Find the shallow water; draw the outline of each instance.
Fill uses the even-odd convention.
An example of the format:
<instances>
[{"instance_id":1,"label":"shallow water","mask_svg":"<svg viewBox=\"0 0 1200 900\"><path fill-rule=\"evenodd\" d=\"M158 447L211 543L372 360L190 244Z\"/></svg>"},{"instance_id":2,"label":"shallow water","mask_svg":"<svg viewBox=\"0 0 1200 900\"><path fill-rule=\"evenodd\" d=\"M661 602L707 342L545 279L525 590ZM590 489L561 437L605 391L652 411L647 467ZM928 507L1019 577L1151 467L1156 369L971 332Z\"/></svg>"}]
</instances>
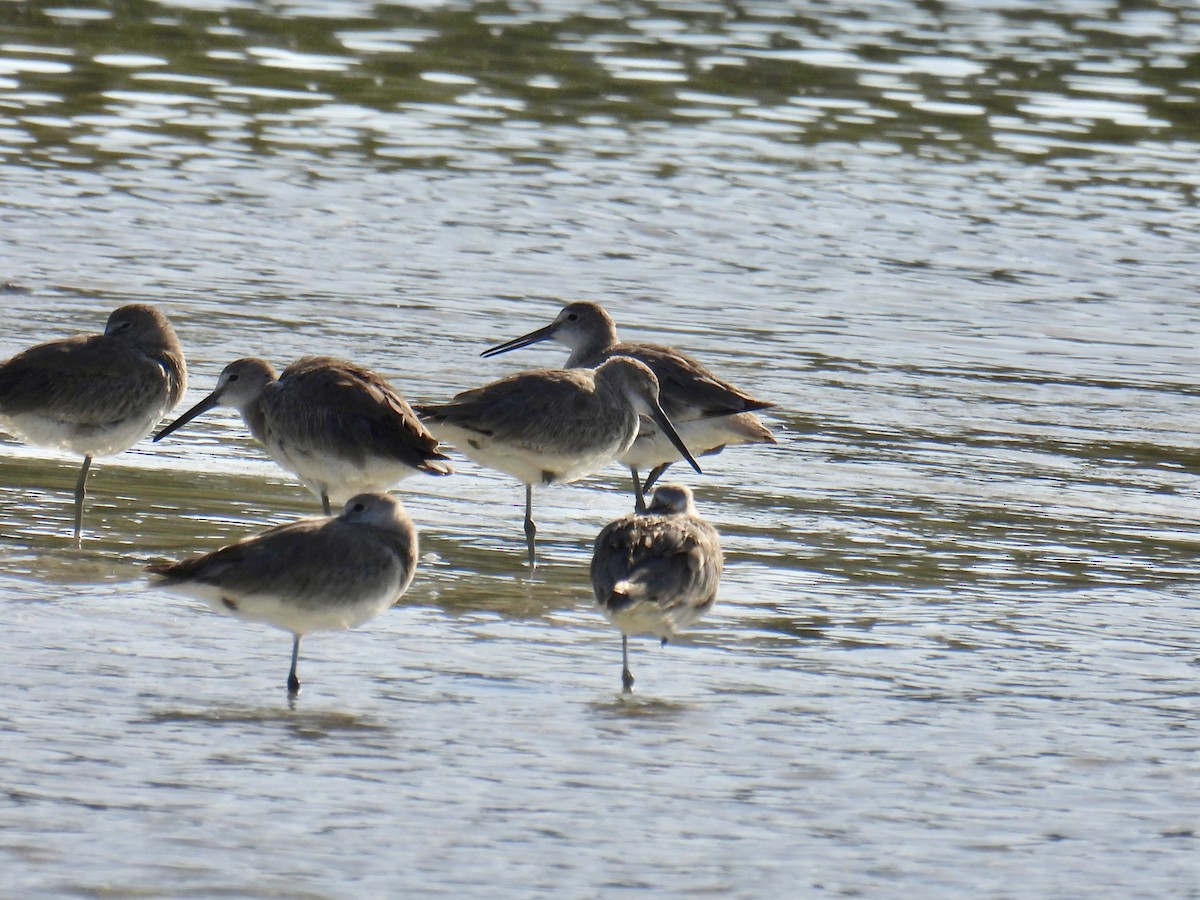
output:
<instances>
[{"instance_id":1,"label":"shallow water","mask_svg":"<svg viewBox=\"0 0 1200 900\"><path fill-rule=\"evenodd\" d=\"M232 415L213 412L157 446L148 442L93 467L83 550L69 540L75 459L0 442L0 728L0 887L13 896L599 895L637 889L729 896L1194 896L1198 892L1196 558L1200 522L1195 279L1200 15L1184 4L1028 3L716 4L252 4L173 1L119 6L0 6L0 358L38 341L100 328L111 308L150 301L169 313L189 355L193 403L236 356L346 355L385 374L414 401L433 401L517 369L560 364L566 352L546 345L480 361L483 348L546 323L568 299L600 299L628 338L674 344L778 407L767 417L781 443L703 458L704 477L673 469L723 535L727 567L714 613L678 643L630 642L638 693L619 697L619 639L592 609L586 569L594 534L631 504L620 468L536 494L541 568L525 574L519 486L458 458L454 479L408 479L399 489L423 536L421 570L402 604L356 631L305 639L300 698L286 701L287 635L219 617L145 585L141 569L319 509L315 499L261 454Z\"/></svg>"}]
</instances>

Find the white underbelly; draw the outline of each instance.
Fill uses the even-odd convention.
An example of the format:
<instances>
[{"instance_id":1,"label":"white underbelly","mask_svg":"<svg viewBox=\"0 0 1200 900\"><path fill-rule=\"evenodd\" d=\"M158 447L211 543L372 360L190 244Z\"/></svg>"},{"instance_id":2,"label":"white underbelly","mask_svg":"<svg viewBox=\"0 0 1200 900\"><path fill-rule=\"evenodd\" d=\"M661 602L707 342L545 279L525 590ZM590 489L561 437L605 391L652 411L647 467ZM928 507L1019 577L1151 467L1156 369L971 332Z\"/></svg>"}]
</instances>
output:
<instances>
[{"instance_id":1,"label":"white underbelly","mask_svg":"<svg viewBox=\"0 0 1200 900\"><path fill-rule=\"evenodd\" d=\"M157 407L142 417L132 417L104 425L83 425L59 420L34 413L23 413L5 418L14 433L32 445L63 449L84 456L105 456L120 453L148 435L161 420L165 408Z\"/></svg>"},{"instance_id":2,"label":"white underbelly","mask_svg":"<svg viewBox=\"0 0 1200 900\"><path fill-rule=\"evenodd\" d=\"M614 612L603 606L600 607L605 616L625 635L651 634L659 638L669 638L678 632L685 629L701 618L708 607L682 606L666 607L653 601L645 601L631 603Z\"/></svg>"},{"instance_id":3,"label":"white underbelly","mask_svg":"<svg viewBox=\"0 0 1200 900\"><path fill-rule=\"evenodd\" d=\"M350 602L332 601L327 604L299 602L282 595L255 594L238 596L214 586L195 582L181 582L168 585L168 590L203 601L216 612L249 621L267 624L294 634L303 635L314 631L341 630L355 627L371 619L389 607L401 593L402 584L396 583L385 590ZM224 601L228 598L233 603L232 607Z\"/></svg>"},{"instance_id":4,"label":"white underbelly","mask_svg":"<svg viewBox=\"0 0 1200 900\"><path fill-rule=\"evenodd\" d=\"M309 490L319 497L324 490L333 502L340 503L362 492L383 492L417 470L400 462L371 456L362 464L340 457L313 452L299 452L294 447L285 449L277 445L265 447L269 454L281 467L296 474Z\"/></svg>"},{"instance_id":5,"label":"white underbelly","mask_svg":"<svg viewBox=\"0 0 1200 900\"><path fill-rule=\"evenodd\" d=\"M639 433L630 447L620 458L621 463L628 467L646 471L658 465L682 460L682 456L662 431L650 420L643 417L640 421ZM724 445L745 442L745 437L731 426L730 417L712 417L672 423L683 442L695 457Z\"/></svg>"},{"instance_id":6,"label":"white underbelly","mask_svg":"<svg viewBox=\"0 0 1200 900\"><path fill-rule=\"evenodd\" d=\"M440 440L452 445L466 456L481 465L507 473L525 484L564 483L575 481L598 471L614 461L623 447L617 442L569 453L550 453L543 450L536 450L497 440L470 430L443 423L428 423L431 432Z\"/></svg>"}]
</instances>

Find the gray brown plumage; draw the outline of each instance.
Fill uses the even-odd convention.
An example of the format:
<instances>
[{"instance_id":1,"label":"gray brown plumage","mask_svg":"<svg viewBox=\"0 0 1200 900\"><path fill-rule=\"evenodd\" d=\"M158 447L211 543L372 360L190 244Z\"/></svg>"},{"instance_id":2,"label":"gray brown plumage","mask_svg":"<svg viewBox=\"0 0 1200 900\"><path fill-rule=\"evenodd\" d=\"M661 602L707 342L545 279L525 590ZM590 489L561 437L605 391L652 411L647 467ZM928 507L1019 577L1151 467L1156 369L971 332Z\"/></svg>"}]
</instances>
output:
<instances>
[{"instance_id":1,"label":"gray brown plumage","mask_svg":"<svg viewBox=\"0 0 1200 900\"><path fill-rule=\"evenodd\" d=\"M525 527L529 565L535 567L534 542L536 527L532 519L532 485L575 481L602 468L625 452L638 434L640 415L650 418L691 464L700 472L660 405L657 379L645 364L625 357L614 357L594 369L539 370L519 373L458 395L447 403L418 405L416 409L434 434L480 464L506 472L526 485Z\"/></svg>"},{"instance_id":2,"label":"gray brown plumage","mask_svg":"<svg viewBox=\"0 0 1200 900\"><path fill-rule=\"evenodd\" d=\"M238 359L223 369L214 391L154 436L156 442L215 406L237 408L251 433L279 465L299 476L302 482L321 499L324 511L329 515L331 498L335 503L359 492L385 490L414 472L444 476L453 472L434 439L399 392L379 375L365 368L333 357L303 357L287 367L279 378L268 362L255 358Z\"/></svg>"},{"instance_id":3,"label":"gray brown plumage","mask_svg":"<svg viewBox=\"0 0 1200 900\"><path fill-rule=\"evenodd\" d=\"M178 562L148 567L159 586L202 600L217 612L271 625L293 633L293 652L287 687L292 694L300 690L296 670L300 637L313 631L350 629L381 613L403 595L413 580L418 557L418 540L415 528L399 500L384 494L363 493L350 499L337 517L310 518L279 526L218 550Z\"/></svg>"},{"instance_id":4,"label":"gray brown plumage","mask_svg":"<svg viewBox=\"0 0 1200 900\"><path fill-rule=\"evenodd\" d=\"M775 443L775 438L754 413L774 406L756 398L717 377L692 357L672 348L654 344L618 341L614 320L599 304L581 301L566 305L551 324L486 350L480 355L489 357L547 340L555 340L571 349L566 368L595 367L615 356L627 356L645 363L658 378L663 409L694 456L718 453L728 445L747 443ZM651 422L645 424L634 443L619 458L631 471L638 510L644 509L644 494L681 455ZM638 472L643 469L651 470L642 484Z\"/></svg>"},{"instance_id":5,"label":"gray brown plumage","mask_svg":"<svg viewBox=\"0 0 1200 900\"><path fill-rule=\"evenodd\" d=\"M81 335L36 345L0 364L0 416L17 435L29 443L68 450L85 457L75 491L75 538L80 541L86 478L93 457L116 454L144 438L181 399L186 388L186 366L182 350L167 317L152 307L134 303L111 312L103 335Z\"/></svg>"}]
</instances>

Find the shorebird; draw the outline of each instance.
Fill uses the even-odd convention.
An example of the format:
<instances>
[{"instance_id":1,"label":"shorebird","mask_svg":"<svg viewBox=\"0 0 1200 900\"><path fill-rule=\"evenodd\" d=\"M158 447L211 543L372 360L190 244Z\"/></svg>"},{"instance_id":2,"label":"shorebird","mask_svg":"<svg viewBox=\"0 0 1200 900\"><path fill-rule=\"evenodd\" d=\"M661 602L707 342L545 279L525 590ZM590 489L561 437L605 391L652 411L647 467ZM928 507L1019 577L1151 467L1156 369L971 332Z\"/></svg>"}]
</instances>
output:
<instances>
[{"instance_id":1,"label":"shorebird","mask_svg":"<svg viewBox=\"0 0 1200 900\"><path fill-rule=\"evenodd\" d=\"M622 691L631 693L635 681L628 664L628 635L648 633L660 638L664 646L670 637L694 623L713 606L724 562L717 531L697 514L690 489L681 484L662 484L657 488L647 512L623 517L608 524L596 538L590 573L596 606L622 633Z\"/></svg>"},{"instance_id":2,"label":"shorebird","mask_svg":"<svg viewBox=\"0 0 1200 900\"><path fill-rule=\"evenodd\" d=\"M0 416L17 436L32 444L63 449L84 456L75 489L74 537L78 545L82 539L82 517L87 477L93 457L118 454L146 436L181 399L186 388L186 365L182 350L168 319L153 307L134 303L111 312L103 334L76 336L35 345L0 364Z\"/></svg>"},{"instance_id":3,"label":"shorebird","mask_svg":"<svg viewBox=\"0 0 1200 900\"><path fill-rule=\"evenodd\" d=\"M205 601L213 610L249 621L265 623L292 633L293 643L287 686L290 696L299 693L300 685L296 671L301 637L313 631L349 629L363 623L384 611L403 595L413 581L419 545L415 527L398 499L384 494L364 493L350 499L337 517L309 518L281 525L218 550L175 563L149 566L158 586Z\"/></svg>"},{"instance_id":4,"label":"shorebird","mask_svg":"<svg viewBox=\"0 0 1200 900\"><path fill-rule=\"evenodd\" d=\"M331 514L330 498L337 502L361 491L383 491L414 472L448 476L453 471L437 448L437 443L398 391L373 371L339 359L318 356L301 358L287 367L279 378L270 364L259 358L242 358L227 365L220 375L214 391L153 437L156 442L210 409L220 406L236 408L253 436L279 465L297 475L309 490L320 498L325 515Z\"/></svg>"},{"instance_id":5,"label":"shorebird","mask_svg":"<svg viewBox=\"0 0 1200 900\"><path fill-rule=\"evenodd\" d=\"M526 485L525 530L530 569L535 568L535 524L532 518L532 485L571 482L592 474L627 451L638 433L640 415L650 418L697 472L701 471L660 405L658 381L647 365L627 357L613 357L594 369L539 370L519 373L459 394L445 404L415 407L434 435L452 445L479 464L510 474Z\"/></svg>"},{"instance_id":6,"label":"shorebird","mask_svg":"<svg viewBox=\"0 0 1200 900\"><path fill-rule=\"evenodd\" d=\"M750 443L775 443L775 438L753 412L770 408L775 404L759 400L718 378L696 360L672 348L646 343L619 342L613 318L597 303L579 301L565 306L551 324L483 351L481 356L486 358L551 339L567 346L571 351L565 366L594 368L613 356L628 356L647 364L655 374L660 384L662 406L690 451L696 456L719 453L727 445ZM651 423L645 422L635 442L619 459L631 471L637 511L645 510L645 495L671 464L682 458L670 441ZM650 470L644 483L639 480L639 470Z\"/></svg>"}]
</instances>

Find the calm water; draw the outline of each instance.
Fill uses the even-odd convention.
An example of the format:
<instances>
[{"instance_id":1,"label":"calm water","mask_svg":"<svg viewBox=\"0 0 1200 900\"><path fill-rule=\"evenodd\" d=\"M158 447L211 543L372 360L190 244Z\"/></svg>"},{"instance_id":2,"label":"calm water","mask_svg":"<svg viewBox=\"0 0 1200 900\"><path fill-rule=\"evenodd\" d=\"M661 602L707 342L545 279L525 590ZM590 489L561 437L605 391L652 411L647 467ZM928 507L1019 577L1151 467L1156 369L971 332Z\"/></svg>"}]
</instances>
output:
<instances>
[{"instance_id":1,"label":"calm water","mask_svg":"<svg viewBox=\"0 0 1200 900\"><path fill-rule=\"evenodd\" d=\"M592 609L586 571L593 536L631 503L621 469L537 494L541 569L525 575L519 486L462 460L453 479L408 479L400 491L423 536L422 568L404 603L359 630L306 640L303 695L289 708L283 685L290 639L147 588L140 569L317 510L316 500L261 455L232 415L212 414L161 445L144 444L95 466L82 552L69 539L75 459L0 442L0 893L13 896L607 896L641 889L686 896L1199 897L1200 665L1200 389L1196 388L1200 14L1187 2L792 3L414 3L141 0L114 6L0 2L0 358L38 341L98 328L117 304L152 301L171 315L190 358L193 403L236 356L345 355L385 373L413 400L434 401L517 369L558 364L566 353L545 345L484 362L479 350L548 322L566 299L600 299L628 337L675 344L779 407L769 419L781 443L704 459L706 476L679 471L722 534L728 562L717 609L686 641L632 641L638 695L619 699L619 639Z\"/></svg>"}]
</instances>

